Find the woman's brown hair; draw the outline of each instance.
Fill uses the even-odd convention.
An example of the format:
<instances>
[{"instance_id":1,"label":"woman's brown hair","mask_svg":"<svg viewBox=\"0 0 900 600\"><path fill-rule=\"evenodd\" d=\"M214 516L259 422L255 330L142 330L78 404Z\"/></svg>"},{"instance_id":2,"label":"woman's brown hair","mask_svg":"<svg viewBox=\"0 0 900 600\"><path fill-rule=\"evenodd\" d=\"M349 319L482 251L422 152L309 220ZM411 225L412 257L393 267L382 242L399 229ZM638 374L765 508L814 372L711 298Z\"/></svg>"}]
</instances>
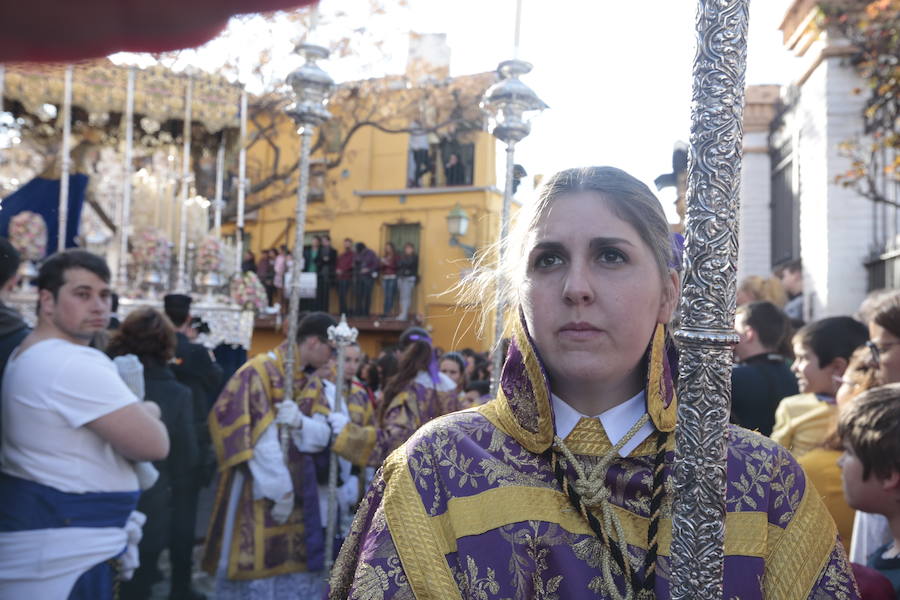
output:
<instances>
[{"instance_id":1,"label":"woman's brown hair","mask_svg":"<svg viewBox=\"0 0 900 600\"><path fill-rule=\"evenodd\" d=\"M112 357L128 354L133 354L137 355L142 364L155 363L164 363L170 360L175 355L176 341L175 329L170 320L158 310L151 308L140 308L129 313L120 327L112 336L106 352Z\"/></svg>"},{"instance_id":2,"label":"woman's brown hair","mask_svg":"<svg viewBox=\"0 0 900 600\"><path fill-rule=\"evenodd\" d=\"M878 302L873 311L871 320L895 336L900 338L900 293L895 292L887 295Z\"/></svg>"},{"instance_id":3,"label":"woman's brown hair","mask_svg":"<svg viewBox=\"0 0 900 600\"><path fill-rule=\"evenodd\" d=\"M397 373L388 379L384 389L383 399L379 409L378 422L383 425L384 414L392 399L398 394L415 378L419 371L427 370L432 358L432 348L428 332L420 327L410 327L404 331L400 338L399 345L401 351Z\"/></svg>"},{"instance_id":4,"label":"woman's brown hair","mask_svg":"<svg viewBox=\"0 0 900 600\"><path fill-rule=\"evenodd\" d=\"M863 393L878 386L877 370L872 363L870 350L865 346L861 346L854 351L845 370L843 378L854 386L852 396L848 399L850 404ZM822 443L823 448L839 451L843 450L843 444L838 431L838 423L840 412L844 407L839 405L838 412L835 416L827 434Z\"/></svg>"}]
</instances>

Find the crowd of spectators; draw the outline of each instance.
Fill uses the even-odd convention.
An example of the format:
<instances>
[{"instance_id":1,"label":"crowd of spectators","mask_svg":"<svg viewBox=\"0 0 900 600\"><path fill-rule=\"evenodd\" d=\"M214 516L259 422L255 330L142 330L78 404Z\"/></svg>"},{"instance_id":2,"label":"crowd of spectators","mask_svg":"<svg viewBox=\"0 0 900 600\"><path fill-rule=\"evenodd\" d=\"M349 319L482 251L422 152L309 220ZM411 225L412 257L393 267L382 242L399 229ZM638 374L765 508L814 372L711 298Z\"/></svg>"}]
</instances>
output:
<instances>
[{"instance_id":1,"label":"crowd of spectators","mask_svg":"<svg viewBox=\"0 0 900 600\"><path fill-rule=\"evenodd\" d=\"M771 278L751 277L739 283L735 328L740 340L734 348L731 421L761 433L787 448L801 464L829 510L854 567L863 598L894 598L900 591L900 428L900 292L883 290L870 293L855 316L839 315L803 322L802 265L795 262L780 268Z\"/></svg>"},{"instance_id":2,"label":"crowd of spectators","mask_svg":"<svg viewBox=\"0 0 900 600\"><path fill-rule=\"evenodd\" d=\"M345 238L340 253L333 246L329 235L313 236L303 252L303 273L315 273L315 296L302 300L301 308L305 311L316 311L341 314L349 316L386 318L407 321L414 317L414 289L419 280L419 262L416 247L411 243L405 243L400 253L392 242L386 242L381 256L363 242ZM283 244L277 249L264 250L257 262L251 251L244 254L243 270L255 271L266 291L269 304L286 306L288 297L285 287L285 275L292 265L291 251ZM372 307L373 292L377 283L381 283L383 303L379 310ZM337 307L332 304L332 290L336 291Z\"/></svg>"},{"instance_id":3,"label":"crowd of spectators","mask_svg":"<svg viewBox=\"0 0 900 600\"><path fill-rule=\"evenodd\" d=\"M34 331L0 302L0 361L4 361L1 483L6 493L67 503L70 495L101 493L104 502L116 504L115 525L127 529L136 507L145 519L143 540L132 540L141 565L121 591L123 598L145 598L161 575L157 567L162 550L168 548L176 597L199 598L190 587L198 490L212 479L213 467L206 418L221 386L221 372L212 372L208 351L190 346L190 297L174 294L166 297L165 314L149 307L132 311L110 336L106 334L112 300L109 271L101 258L75 249L45 260L38 278L38 325ZM900 588L900 291L881 290L868 295L855 316L839 315L802 322L802 276L787 267L771 278L753 277L741 282L736 314L731 421L762 434L789 450L803 467L832 516L866 598L888 598ZM338 454L341 428L375 429L376 452L353 462L374 467L398 442L398 426L405 436L437 414L480 405L491 399L492 356L466 348L448 351L434 345L425 329L413 327L406 330L397 344L368 357L357 344L347 350L344 366L351 401L347 418L330 421ZM341 307L351 315L368 315L372 288L380 278L385 291L384 314L392 312L398 295L400 316L407 314L417 271L416 249L408 243L400 253L388 243L382 255L347 238L339 255L325 236L314 241L304 254L307 272L314 272L328 292L336 282ZM284 247L264 253L255 267L276 301L283 290L290 252ZM398 411L407 406L415 385L436 391L432 415L415 424ZM63 567L45 577L57 580L60 588L88 588L114 576L105 565L74 579ZM0 286L7 290L20 263L16 251L0 238ZM45 528L60 527L52 515L21 514L7 506L1 516L7 524L27 518ZM42 548L22 542L16 569ZM334 387L334 361L314 373ZM110 551L99 544L83 552L85 562ZM317 293L309 305L327 309L330 294ZM71 449L58 453L59 439L71 439ZM73 513L71 519L95 519L97 515ZM355 489L368 477L361 477L349 486Z\"/></svg>"}]
</instances>

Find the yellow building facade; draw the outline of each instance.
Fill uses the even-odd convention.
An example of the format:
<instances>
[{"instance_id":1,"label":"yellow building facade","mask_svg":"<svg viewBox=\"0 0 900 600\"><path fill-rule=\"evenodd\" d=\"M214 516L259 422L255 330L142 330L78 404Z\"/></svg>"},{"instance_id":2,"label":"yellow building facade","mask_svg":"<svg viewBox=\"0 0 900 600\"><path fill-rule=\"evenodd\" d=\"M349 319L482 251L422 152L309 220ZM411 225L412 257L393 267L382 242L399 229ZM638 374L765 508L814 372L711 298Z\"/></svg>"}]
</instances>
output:
<instances>
[{"instance_id":1,"label":"yellow building facade","mask_svg":"<svg viewBox=\"0 0 900 600\"><path fill-rule=\"evenodd\" d=\"M412 312L430 332L435 345L447 351L469 347L481 352L490 349L492 330L490 318L483 332L479 330L480 309L462 305L453 290L470 271L473 263L460 246L451 245L446 217L457 204L469 217L469 229L458 241L473 248L484 248L497 240L502 199L496 178L496 140L486 131L467 131L455 136L467 149L466 184L446 186L442 164L436 164L434 180L423 183L431 187L409 187L410 134L390 133L364 125L349 138L339 164L326 169L323 162L335 159L320 151L314 152L310 195L305 224L307 244L312 235L328 234L340 254L345 237L360 242L382 255L387 241L395 241L399 253L403 242L411 240L419 253L419 282L415 289ZM258 258L262 250L286 244L293 247L297 177L248 197L244 239ZM269 118L257 121L277 131L275 144L256 143L248 149L248 175L252 181L271 170L270 165L277 159L282 166L297 163L300 143L295 124L282 114L273 113ZM373 357L385 346L396 344L401 331L414 322L400 322L390 319L349 319L360 331L360 343L366 353ZM281 334L257 330L253 350L260 351L277 344ZM383 309L383 290L380 278L373 289L371 313L378 316ZM338 310L337 292L332 289L330 307L333 314Z\"/></svg>"}]
</instances>

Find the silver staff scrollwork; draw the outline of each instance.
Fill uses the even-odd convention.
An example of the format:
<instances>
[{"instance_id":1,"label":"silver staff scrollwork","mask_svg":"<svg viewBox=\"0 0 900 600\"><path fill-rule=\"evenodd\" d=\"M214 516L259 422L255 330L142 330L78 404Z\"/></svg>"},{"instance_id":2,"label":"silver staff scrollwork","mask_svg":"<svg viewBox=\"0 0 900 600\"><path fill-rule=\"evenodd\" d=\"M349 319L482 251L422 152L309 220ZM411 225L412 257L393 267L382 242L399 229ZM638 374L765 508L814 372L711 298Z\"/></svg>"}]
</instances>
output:
<instances>
[{"instance_id":1,"label":"silver staff scrollwork","mask_svg":"<svg viewBox=\"0 0 900 600\"><path fill-rule=\"evenodd\" d=\"M311 44L302 44L295 49L306 58L306 62L288 75L287 82L294 91L297 100L286 108L286 112L297 124L301 140L298 195L295 210L295 234L290 275L288 323L288 342L285 358L285 390L284 401L293 401L294 365L296 358L296 344L300 299L300 274L303 262L303 249L309 181L312 130L332 117L324 106L335 83L330 76L316 64L316 60L328 58L329 52L326 48ZM286 457L290 434L283 429L280 433L281 444Z\"/></svg>"},{"instance_id":2,"label":"silver staff scrollwork","mask_svg":"<svg viewBox=\"0 0 900 600\"><path fill-rule=\"evenodd\" d=\"M337 352L336 385L334 403L330 410L336 412L344 412L345 380L344 363L345 351L348 345L355 343L358 335L358 330L349 326L345 315L342 314L340 323L336 326L330 326L327 331L329 339L335 346ZM337 502L338 456L333 451L330 455L328 487L328 500L325 549L325 567L326 579L330 573L334 560L334 541L338 523Z\"/></svg>"},{"instance_id":3,"label":"silver staff scrollwork","mask_svg":"<svg viewBox=\"0 0 900 600\"><path fill-rule=\"evenodd\" d=\"M728 422L731 388L732 345L737 342L734 326L739 196L742 149L742 124L749 0L699 0L697 19L698 42L693 71L693 103L688 176L686 231L680 329L674 334L680 346L678 426L676 431L675 496L673 504L672 593L673 599L722 598L723 588L726 469L726 427Z\"/></svg>"}]
</instances>

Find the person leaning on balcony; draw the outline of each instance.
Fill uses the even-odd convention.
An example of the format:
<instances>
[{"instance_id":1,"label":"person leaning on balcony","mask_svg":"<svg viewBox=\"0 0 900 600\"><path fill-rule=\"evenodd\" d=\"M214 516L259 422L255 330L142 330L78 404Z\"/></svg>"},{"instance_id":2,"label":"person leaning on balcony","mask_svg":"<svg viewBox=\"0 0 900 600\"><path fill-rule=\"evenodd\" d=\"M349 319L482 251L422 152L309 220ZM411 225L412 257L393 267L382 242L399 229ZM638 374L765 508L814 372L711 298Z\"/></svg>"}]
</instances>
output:
<instances>
[{"instance_id":1,"label":"person leaning on balcony","mask_svg":"<svg viewBox=\"0 0 900 600\"><path fill-rule=\"evenodd\" d=\"M375 281L378 277L379 259L376 253L362 242L357 242L355 246L356 252L354 259L355 293L356 293L355 312L357 316L369 316L370 312L372 291Z\"/></svg>"},{"instance_id":2,"label":"person leaning on balcony","mask_svg":"<svg viewBox=\"0 0 900 600\"><path fill-rule=\"evenodd\" d=\"M382 317L389 317L393 312L397 291L397 262L398 258L395 246L392 242L386 242L384 252L380 259L381 277L384 297Z\"/></svg>"},{"instance_id":3,"label":"person leaning on balcony","mask_svg":"<svg viewBox=\"0 0 900 600\"><path fill-rule=\"evenodd\" d=\"M403 254L398 258L397 266L398 284L400 299L400 313L397 318L399 320L407 320L409 317L409 311L411 306L413 290L418 279L418 256L415 248L412 243L407 242L404 246Z\"/></svg>"},{"instance_id":4,"label":"person leaning on balcony","mask_svg":"<svg viewBox=\"0 0 900 600\"><path fill-rule=\"evenodd\" d=\"M337 252L331 245L330 235L326 234L321 237L321 249L316 259L317 265L317 291L316 310L328 313L330 313L330 290L334 279L337 260Z\"/></svg>"},{"instance_id":5,"label":"person leaning on balcony","mask_svg":"<svg viewBox=\"0 0 900 600\"><path fill-rule=\"evenodd\" d=\"M336 274L338 290L339 308L340 313L346 315L350 316L354 314L350 309L351 305L348 297L353 279L353 268L355 255L352 238L345 238L343 242L344 247L344 251L338 256L336 266Z\"/></svg>"}]
</instances>

